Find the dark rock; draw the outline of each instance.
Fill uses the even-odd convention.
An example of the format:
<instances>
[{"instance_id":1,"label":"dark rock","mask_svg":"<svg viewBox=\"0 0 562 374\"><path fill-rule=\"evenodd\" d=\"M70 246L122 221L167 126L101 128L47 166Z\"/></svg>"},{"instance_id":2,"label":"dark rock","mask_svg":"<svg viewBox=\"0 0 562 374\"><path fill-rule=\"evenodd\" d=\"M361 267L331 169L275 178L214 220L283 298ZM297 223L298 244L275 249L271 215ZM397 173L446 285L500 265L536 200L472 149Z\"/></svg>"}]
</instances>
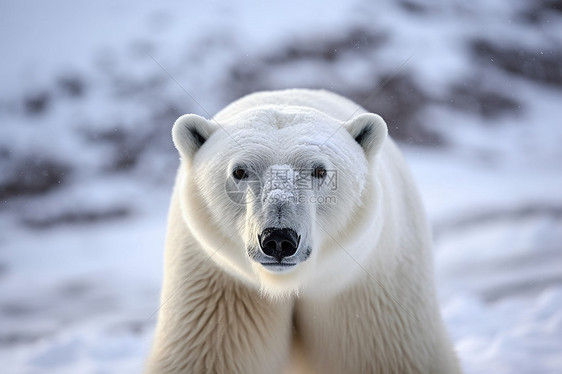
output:
<instances>
[{"instance_id":1,"label":"dark rock","mask_svg":"<svg viewBox=\"0 0 562 374\"><path fill-rule=\"evenodd\" d=\"M59 88L65 96L71 97L75 98L83 96L85 92L85 83L80 76L76 75L65 75L58 78L57 83Z\"/></svg>"},{"instance_id":2,"label":"dark rock","mask_svg":"<svg viewBox=\"0 0 562 374\"><path fill-rule=\"evenodd\" d=\"M111 171L122 171L131 169L135 167L150 138L144 129L139 128L135 131L129 131L118 125L111 130L107 130L98 132L86 132L86 138L91 141L99 143L105 143L110 146L112 154L107 169Z\"/></svg>"},{"instance_id":3,"label":"dark rock","mask_svg":"<svg viewBox=\"0 0 562 374\"><path fill-rule=\"evenodd\" d=\"M63 184L68 177L71 171L71 167L59 161L45 158L29 156L25 156L21 158L12 155L8 158L0 159L0 165L2 165L2 175L0 175L0 200L19 196L45 193Z\"/></svg>"},{"instance_id":4,"label":"dark rock","mask_svg":"<svg viewBox=\"0 0 562 374\"><path fill-rule=\"evenodd\" d=\"M556 287L562 283L562 276L555 275L551 275L543 278L533 279L532 281L528 279L520 280L511 280L510 282L482 291L481 295L484 302L489 303L495 303L504 299L525 296L536 297L536 295L540 294L545 290L551 287Z\"/></svg>"},{"instance_id":5,"label":"dark rock","mask_svg":"<svg viewBox=\"0 0 562 374\"><path fill-rule=\"evenodd\" d=\"M0 306L0 312L3 316L8 317L24 317L36 314L41 310L37 307L34 307L30 305L23 304L17 303L7 303Z\"/></svg>"},{"instance_id":6,"label":"dark rock","mask_svg":"<svg viewBox=\"0 0 562 374\"><path fill-rule=\"evenodd\" d=\"M23 108L25 112L30 115L38 115L44 113L47 109L51 101L51 96L49 92L45 91L39 91L37 92L29 93L24 96L23 101Z\"/></svg>"},{"instance_id":7,"label":"dark rock","mask_svg":"<svg viewBox=\"0 0 562 374\"><path fill-rule=\"evenodd\" d=\"M315 64L333 66L342 55L367 55L380 47L388 39L384 33L377 33L357 27L344 34L330 37L317 35L305 40L296 41L283 50L271 52L260 58L248 59L242 59L232 66L224 85L229 88L224 100L225 104L247 94L267 89L277 89L286 87L277 87L271 84L276 72L280 69L285 69L291 65L309 61ZM326 87L325 82L318 82L317 88Z\"/></svg>"},{"instance_id":8,"label":"dark rock","mask_svg":"<svg viewBox=\"0 0 562 374\"><path fill-rule=\"evenodd\" d=\"M535 24L539 24L543 23L548 22L550 17L557 16L562 16L562 0L536 0L538 1L527 2L527 7L521 14L521 18Z\"/></svg>"},{"instance_id":9,"label":"dark rock","mask_svg":"<svg viewBox=\"0 0 562 374\"><path fill-rule=\"evenodd\" d=\"M460 84L456 84L451 87L449 95L446 101L452 107L468 112L481 115L486 118L492 119L502 115L518 113L521 109L521 104L514 99L485 86L483 82L479 80L474 80Z\"/></svg>"},{"instance_id":10,"label":"dark rock","mask_svg":"<svg viewBox=\"0 0 562 374\"><path fill-rule=\"evenodd\" d=\"M16 332L13 333L0 333L0 346L7 347L18 345L26 345L34 343L38 341L51 333L36 333Z\"/></svg>"},{"instance_id":11,"label":"dark rock","mask_svg":"<svg viewBox=\"0 0 562 374\"><path fill-rule=\"evenodd\" d=\"M419 1L413 0L401 0L399 3L402 8L411 13L416 14L425 14L429 11L428 10L427 4L425 4Z\"/></svg>"},{"instance_id":12,"label":"dark rock","mask_svg":"<svg viewBox=\"0 0 562 374\"><path fill-rule=\"evenodd\" d=\"M381 76L378 83L374 84L371 91L356 91L344 92L344 95L361 105L368 111L380 114L386 121L390 134L394 139L412 144L432 146L442 144L443 140L437 133L424 126L421 120L421 111L430 103L431 99L420 87L409 74L396 75L386 74Z\"/></svg>"},{"instance_id":13,"label":"dark rock","mask_svg":"<svg viewBox=\"0 0 562 374\"><path fill-rule=\"evenodd\" d=\"M125 332L129 334L138 335L142 334L146 329L148 326L149 328L147 321L128 321L126 322L122 322L120 325L114 326L113 325L111 331L116 332Z\"/></svg>"},{"instance_id":14,"label":"dark rock","mask_svg":"<svg viewBox=\"0 0 562 374\"><path fill-rule=\"evenodd\" d=\"M517 47L505 46L501 46L485 40L476 40L471 43L471 48L473 53L480 61L484 65L490 67L497 67L512 74L518 75L535 81L559 86L562 85L562 49L539 50L530 50Z\"/></svg>"},{"instance_id":15,"label":"dark rock","mask_svg":"<svg viewBox=\"0 0 562 374\"><path fill-rule=\"evenodd\" d=\"M138 146L134 147L125 147L117 149L116 150L113 161L111 167L112 170L124 170L133 168L135 166L142 151L142 146Z\"/></svg>"},{"instance_id":16,"label":"dark rock","mask_svg":"<svg viewBox=\"0 0 562 374\"><path fill-rule=\"evenodd\" d=\"M127 217L132 213L127 207L116 207L111 209L102 210L68 211L57 214L44 217L27 217L22 220L23 224L30 228L37 229L48 229L59 225L82 224L89 224L112 219L118 219Z\"/></svg>"},{"instance_id":17,"label":"dark rock","mask_svg":"<svg viewBox=\"0 0 562 374\"><path fill-rule=\"evenodd\" d=\"M123 73L121 74L116 74L112 76L112 88L114 96L118 99L134 97L149 96L158 97L158 90L168 84L170 77L166 74L159 74L147 77L139 77L131 76Z\"/></svg>"},{"instance_id":18,"label":"dark rock","mask_svg":"<svg viewBox=\"0 0 562 374\"><path fill-rule=\"evenodd\" d=\"M226 85L229 89L226 93L224 101L225 106L229 102L235 99L254 92L264 90L268 88L266 81L266 76L269 69L265 66L261 65L261 63L256 61L238 61L240 62L230 68Z\"/></svg>"},{"instance_id":19,"label":"dark rock","mask_svg":"<svg viewBox=\"0 0 562 374\"><path fill-rule=\"evenodd\" d=\"M59 293L65 298L72 299L76 299L80 298L84 296L91 290L92 286L89 284L81 280L78 280L71 283L70 282L65 284L59 288Z\"/></svg>"},{"instance_id":20,"label":"dark rock","mask_svg":"<svg viewBox=\"0 0 562 374\"><path fill-rule=\"evenodd\" d=\"M335 60L345 53L365 53L381 46L388 39L382 34L378 34L362 29L353 29L346 34L332 39L323 37L295 43L284 50L265 57L262 61L267 65L271 65L284 64L301 60L318 60L329 63L335 62Z\"/></svg>"},{"instance_id":21,"label":"dark rock","mask_svg":"<svg viewBox=\"0 0 562 374\"><path fill-rule=\"evenodd\" d=\"M439 236L444 233L459 230L464 230L473 226L492 223L501 221L510 223L530 219L536 217L546 217L550 219L562 220L562 206L556 206L549 204L540 204L536 205L525 205L518 207L514 207L511 209L503 209L484 211L479 212L452 220L448 220L445 222L433 224L435 236Z\"/></svg>"}]
</instances>

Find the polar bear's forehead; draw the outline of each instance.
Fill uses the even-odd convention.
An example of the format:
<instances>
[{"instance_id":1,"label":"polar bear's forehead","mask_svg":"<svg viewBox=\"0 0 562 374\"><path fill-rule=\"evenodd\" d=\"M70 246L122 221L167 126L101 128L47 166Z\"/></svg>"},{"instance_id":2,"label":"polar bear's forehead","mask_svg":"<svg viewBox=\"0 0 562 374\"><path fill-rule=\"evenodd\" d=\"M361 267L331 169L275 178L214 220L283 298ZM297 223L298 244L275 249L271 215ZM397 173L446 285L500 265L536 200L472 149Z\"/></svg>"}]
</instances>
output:
<instances>
[{"instance_id":1,"label":"polar bear's forehead","mask_svg":"<svg viewBox=\"0 0 562 374\"><path fill-rule=\"evenodd\" d=\"M306 165L321 164L327 167L336 166L353 165L357 168L367 161L359 146L344 127L344 123L324 113L312 108L295 106L261 106L239 112L235 114L229 113L228 117L218 115L214 118L220 126L208 142L210 147L204 147L204 160L216 159L218 164L228 159L230 164L256 165L257 170L272 164L288 164L301 167Z\"/></svg>"},{"instance_id":2,"label":"polar bear's forehead","mask_svg":"<svg viewBox=\"0 0 562 374\"><path fill-rule=\"evenodd\" d=\"M347 134L341 122L323 113L311 108L290 106L282 107L275 107L261 107L245 111L236 116L229 119L223 129L226 137L231 137L238 145L261 145L274 148L278 153L281 149L292 153L294 147L298 148L300 152L316 153L330 142L336 141L341 145L341 136Z\"/></svg>"},{"instance_id":3,"label":"polar bear's forehead","mask_svg":"<svg viewBox=\"0 0 562 374\"><path fill-rule=\"evenodd\" d=\"M231 169L237 166L251 166L257 170L265 170L268 166L284 164L305 168L315 165L321 165L327 168L339 167L361 169L366 162L364 154L359 147L345 129L320 123L296 122L288 126L274 126L270 124L259 124L254 126L238 125L218 130L216 136L210 139L211 147L203 147L204 154L202 159L208 161L212 159L217 161L216 166L221 165Z\"/></svg>"},{"instance_id":4,"label":"polar bear's forehead","mask_svg":"<svg viewBox=\"0 0 562 374\"><path fill-rule=\"evenodd\" d=\"M341 123L328 115L312 108L296 106L264 106L249 109L238 113L231 117L224 120L225 125L234 129L238 128L243 129L256 129L271 130L299 126L307 127L312 126L317 130L338 127ZM220 115L216 119L220 121Z\"/></svg>"}]
</instances>

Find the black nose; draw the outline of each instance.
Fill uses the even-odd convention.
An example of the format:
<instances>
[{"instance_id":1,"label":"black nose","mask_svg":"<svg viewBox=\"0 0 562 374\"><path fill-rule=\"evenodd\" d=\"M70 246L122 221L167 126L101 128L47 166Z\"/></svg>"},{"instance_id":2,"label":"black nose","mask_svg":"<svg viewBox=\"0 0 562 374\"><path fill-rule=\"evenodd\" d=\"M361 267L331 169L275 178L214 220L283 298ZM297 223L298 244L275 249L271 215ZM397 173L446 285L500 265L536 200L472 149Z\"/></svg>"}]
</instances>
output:
<instances>
[{"instance_id":1,"label":"black nose","mask_svg":"<svg viewBox=\"0 0 562 374\"><path fill-rule=\"evenodd\" d=\"M274 257L280 262L284 258L293 255L297 250L300 240L300 238L295 231L289 228L266 228L258 237L262 251L267 255Z\"/></svg>"}]
</instances>

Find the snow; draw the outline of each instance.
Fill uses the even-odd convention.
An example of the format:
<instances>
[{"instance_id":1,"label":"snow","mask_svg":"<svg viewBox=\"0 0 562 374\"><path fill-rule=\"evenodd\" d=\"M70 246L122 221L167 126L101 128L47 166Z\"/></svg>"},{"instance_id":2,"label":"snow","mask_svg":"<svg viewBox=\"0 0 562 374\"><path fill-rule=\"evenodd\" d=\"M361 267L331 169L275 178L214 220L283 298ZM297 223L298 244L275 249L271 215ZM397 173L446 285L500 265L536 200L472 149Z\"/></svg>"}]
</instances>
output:
<instances>
[{"instance_id":1,"label":"snow","mask_svg":"<svg viewBox=\"0 0 562 374\"><path fill-rule=\"evenodd\" d=\"M442 313L466 373L559 373L562 369L562 191L561 65L539 65L559 80L542 80L533 74L542 57L562 55L562 15L543 5L520 1L432 2L428 0L304 2L300 1L235 3L221 0L190 5L178 0L162 4L148 1L83 3L60 0L46 1L0 2L0 43L3 47L0 97L0 361L5 373L139 373L149 349L158 309L167 208L178 157L171 144L170 131L174 118L189 111L208 117L236 97L256 89L302 86L332 89L360 100L391 104L412 91L387 91L393 80L405 79L423 92L410 106L399 108L398 115L413 112L417 125L439 134L438 146L408 143L417 135L409 133L399 144L408 159L434 229L436 279ZM537 52L517 70L508 62L475 51L474 41L485 41L501 48ZM481 90L515 102L513 106L476 95ZM473 96L457 97L451 87L461 85ZM17 195L3 189L12 180L20 189ZM407 124L390 122L391 131ZM477 104L464 110L469 98ZM478 110L487 105L492 114Z\"/></svg>"}]
</instances>

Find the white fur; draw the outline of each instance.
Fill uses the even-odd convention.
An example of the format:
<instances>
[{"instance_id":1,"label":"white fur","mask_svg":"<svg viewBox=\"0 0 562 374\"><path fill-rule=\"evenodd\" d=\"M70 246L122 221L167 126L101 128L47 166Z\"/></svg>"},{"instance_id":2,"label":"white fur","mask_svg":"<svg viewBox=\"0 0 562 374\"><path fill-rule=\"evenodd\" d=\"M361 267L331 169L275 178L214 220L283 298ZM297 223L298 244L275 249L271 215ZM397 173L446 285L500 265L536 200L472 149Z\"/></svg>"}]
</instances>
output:
<instances>
[{"instance_id":1,"label":"white fur","mask_svg":"<svg viewBox=\"0 0 562 374\"><path fill-rule=\"evenodd\" d=\"M194 115L181 116L174 126L173 138L182 158L171 203L165 258L165 273L161 306L153 349L147 364L147 373L281 373L284 369L320 373L459 373L458 364L441 320L434 290L430 239L423 209L406 166L396 146L386 135L386 125L379 116L367 113L355 103L327 91L288 90L253 94L234 102L209 121ZM262 256L257 236L267 227L288 227L300 234L298 251L290 258L299 264L284 272L269 271L251 255L253 249ZM318 164L337 173L337 188L325 185L312 189L299 188L292 177L284 186L278 172L291 176L301 171L313 170ZM233 170L241 167L250 171L240 188L245 192L237 204L225 193L225 186L231 186ZM305 257L306 247L311 249L309 258ZM316 203L334 198L333 203Z\"/></svg>"}]
</instances>

